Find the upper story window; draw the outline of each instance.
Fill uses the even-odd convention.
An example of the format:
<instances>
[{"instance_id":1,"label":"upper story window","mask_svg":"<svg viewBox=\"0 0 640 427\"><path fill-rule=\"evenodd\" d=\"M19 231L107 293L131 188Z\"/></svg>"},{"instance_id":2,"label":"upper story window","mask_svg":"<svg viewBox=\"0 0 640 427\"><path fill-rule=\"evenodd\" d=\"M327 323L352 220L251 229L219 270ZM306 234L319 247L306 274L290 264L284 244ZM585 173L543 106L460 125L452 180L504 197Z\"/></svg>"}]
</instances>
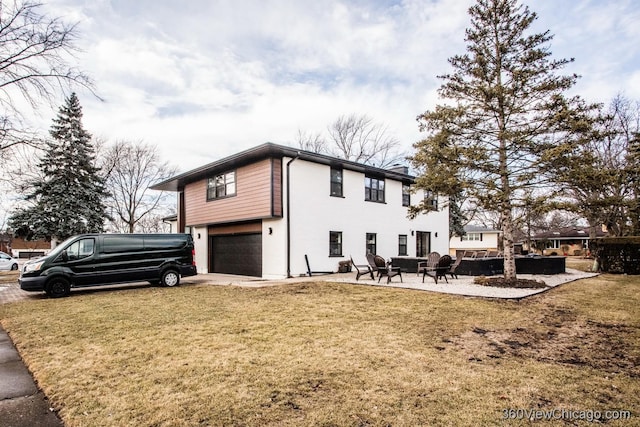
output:
<instances>
[{"instance_id":1,"label":"upper story window","mask_svg":"<svg viewBox=\"0 0 640 427\"><path fill-rule=\"evenodd\" d=\"M343 169L333 168L332 166L330 173L330 195L336 197L343 197Z\"/></svg>"},{"instance_id":2,"label":"upper story window","mask_svg":"<svg viewBox=\"0 0 640 427\"><path fill-rule=\"evenodd\" d=\"M482 233L467 233L461 237L461 241L482 241Z\"/></svg>"},{"instance_id":3,"label":"upper story window","mask_svg":"<svg viewBox=\"0 0 640 427\"><path fill-rule=\"evenodd\" d=\"M236 194L236 172L232 171L208 179L207 192L207 198L208 200L232 196Z\"/></svg>"},{"instance_id":4,"label":"upper story window","mask_svg":"<svg viewBox=\"0 0 640 427\"><path fill-rule=\"evenodd\" d=\"M402 187L402 206L410 206L410 186L407 184L403 184Z\"/></svg>"},{"instance_id":5,"label":"upper story window","mask_svg":"<svg viewBox=\"0 0 640 427\"><path fill-rule=\"evenodd\" d=\"M385 202L385 196L384 192L385 184L384 179L380 179L366 176L365 179L365 201Z\"/></svg>"},{"instance_id":6,"label":"upper story window","mask_svg":"<svg viewBox=\"0 0 640 427\"><path fill-rule=\"evenodd\" d=\"M430 190L425 190L424 193L425 206L430 206L435 210L439 209L438 208L438 201L437 194Z\"/></svg>"}]
</instances>

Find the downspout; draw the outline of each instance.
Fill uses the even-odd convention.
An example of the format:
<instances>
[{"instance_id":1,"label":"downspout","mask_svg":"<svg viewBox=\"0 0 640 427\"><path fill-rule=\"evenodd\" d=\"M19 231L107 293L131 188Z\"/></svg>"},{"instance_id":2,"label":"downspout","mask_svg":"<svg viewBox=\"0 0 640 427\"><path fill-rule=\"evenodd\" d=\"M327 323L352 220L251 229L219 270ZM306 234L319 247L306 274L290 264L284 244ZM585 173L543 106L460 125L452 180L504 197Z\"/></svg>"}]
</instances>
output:
<instances>
[{"instance_id":1,"label":"downspout","mask_svg":"<svg viewBox=\"0 0 640 427\"><path fill-rule=\"evenodd\" d=\"M291 245L290 218L291 218L290 211L290 166L294 161L300 157L300 152L298 151L295 157L288 161L286 165L286 190L287 200L286 204L287 214L286 220L287 224L287 237L286 235L287 243L287 278L291 278Z\"/></svg>"}]
</instances>

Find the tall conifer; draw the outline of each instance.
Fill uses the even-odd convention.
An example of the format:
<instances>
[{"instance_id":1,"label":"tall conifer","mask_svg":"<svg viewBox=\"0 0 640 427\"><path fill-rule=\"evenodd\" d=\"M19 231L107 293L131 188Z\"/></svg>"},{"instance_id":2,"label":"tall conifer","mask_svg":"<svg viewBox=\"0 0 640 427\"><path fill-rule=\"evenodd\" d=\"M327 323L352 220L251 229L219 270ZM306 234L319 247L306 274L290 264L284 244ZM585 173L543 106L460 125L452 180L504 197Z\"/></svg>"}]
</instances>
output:
<instances>
[{"instance_id":1,"label":"tall conifer","mask_svg":"<svg viewBox=\"0 0 640 427\"><path fill-rule=\"evenodd\" d=\"M33 205L15 214L10 220L10 224L17 234L32 238L40 238L61 240L76 234L102 231L104 222L107 216L104 200L107 195L104 180L99 173L99 169L94 165L95 151L91 143L91 135L82 127L82 109L76 94L72 93L65 103L59 110L50 130L51 139L47 144L45 154L38 165L45 179L32 183L33 191L25 197L27 201L31 201Z\"/></svg>"},{"instance_id":2,"label":"tall conifer","mask_svg":"<svg viewBox=\"0 0 640 427\"><path fill-rule=\"evenodd\" d=\"M569 98L564 95L576 82L577 76L559 73L572 60L552 59L549 47L552 37L549 32L533 33L531 27L537 15L515 0L478 0L469 10L471 21L466 31L467 53L450 57L449 62L454 71L439 78L445 80L439 91L440 96L449 102L419 116L420 129L428 134L425 139L415 144L416 152L411 160L421 172L416 187L451 196L460 194L484 210L498 213L503 234L504 270L506 279L515 279L514 232L517 226L514 211L524 206L531 190L553 185L550 162L571 147L576 128L587 123L580 119L582 111L590 109L577 97ZM413 208L413 214L430 208L423 203Z\"/></svg>"}]
</instances>

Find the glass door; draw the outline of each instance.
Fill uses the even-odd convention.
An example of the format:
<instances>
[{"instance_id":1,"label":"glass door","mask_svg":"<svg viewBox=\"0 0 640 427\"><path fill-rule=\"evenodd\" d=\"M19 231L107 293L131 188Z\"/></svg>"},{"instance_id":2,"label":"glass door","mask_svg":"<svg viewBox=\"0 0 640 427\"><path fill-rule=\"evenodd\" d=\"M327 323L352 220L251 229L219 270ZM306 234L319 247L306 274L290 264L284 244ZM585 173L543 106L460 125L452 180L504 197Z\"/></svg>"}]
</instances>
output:
<instances>
[{"instance_id":1,"label":"glass door","mask_svg":"<svg viewBox=\"0 0 640 427\"><path fill-rule=\"evenodd\" d=\"M416 257L426 257L431 252L430 243L430 238L431 232L426 232L416 231Z\"/></svg>"}]
</instances>

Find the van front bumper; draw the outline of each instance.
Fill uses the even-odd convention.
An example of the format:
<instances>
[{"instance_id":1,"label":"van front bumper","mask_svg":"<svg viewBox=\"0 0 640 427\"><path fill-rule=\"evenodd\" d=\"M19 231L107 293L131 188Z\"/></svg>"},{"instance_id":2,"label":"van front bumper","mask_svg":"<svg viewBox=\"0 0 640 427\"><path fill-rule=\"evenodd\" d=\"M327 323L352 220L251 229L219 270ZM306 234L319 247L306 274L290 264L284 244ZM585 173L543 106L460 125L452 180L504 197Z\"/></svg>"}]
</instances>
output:
<instances>
[{"instance_id":1,"label":"van front bumper","mask_svg":"<svg viewBox=\"0 0 640 427\"><path fill-rule=\"evenodd\" d=\"M21 276L18 280L21 289L25 291L30 291L35 292L40 291L44 291L44 288L46 277L40 276Z\"/></svg>"}]
</instances>

